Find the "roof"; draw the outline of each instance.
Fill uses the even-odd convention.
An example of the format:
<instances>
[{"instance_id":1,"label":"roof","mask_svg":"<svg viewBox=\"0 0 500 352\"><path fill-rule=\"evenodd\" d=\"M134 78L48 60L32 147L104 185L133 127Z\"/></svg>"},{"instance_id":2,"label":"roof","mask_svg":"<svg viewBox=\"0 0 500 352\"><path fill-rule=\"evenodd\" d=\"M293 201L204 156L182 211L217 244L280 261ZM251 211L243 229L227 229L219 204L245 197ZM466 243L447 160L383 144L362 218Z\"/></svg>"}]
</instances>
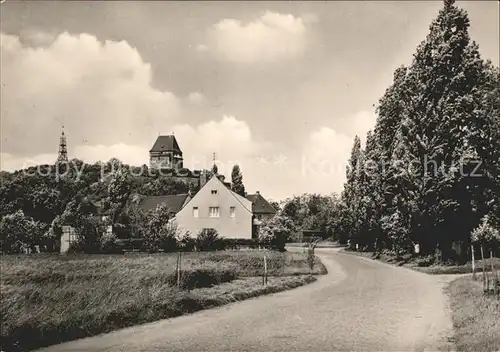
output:
<instances>
[{"instance_id":1,"label":"roof","mask_svg":"<svg viewBox=\"0 0 500 352\"><path fill-rule=\"evenodd\" d=\"M248 207L244 204L249 200L244 197L241 196L230 189L220 178L216 176L212 176L208 182L201 188L209 187L209 185L213 182L217 182L221 183L230 194L242 205L244 209L251 213L253 212L252 209L246 208ZM200 193L201 189L200 191L197 193Z\"/></svg>"},{"instance_id":2,"label":"roof","mask_svg":"<svg viewBox=\"0 0 500 352\"><path fill-rule=\"evenodd\" d=\"M169 208L171 212L177 213L184 205L188 201L190 200L190 196L187 194L181 194L177 195L155 196L147 196L140 202L139 207L145 211L156 209L157 205L164 204Z\"/></svg>"},{"instance_id":3,"label":"roof","mask_svg":"<svg viewBox=\"0 0 500 352\"><path fill-rule=\"evenodd\" d=\"M160 135L157 139L150 151L151 152L162 152L166 151L175 152L182 154L182 152L180 148L174 135Z\"/></svg>"},{"instance_id":4,"label":"roof","mask_svg":"<svg viewBox=\"0 0 500 352\"><path fill-rule=\"evenodd\" d=\"M252 202L253 206L253 213L260 214L274 214L277 212L275 208L259 193L256 194L248 194L247 193L246 198Z\"/></svg>"}]
</instances>

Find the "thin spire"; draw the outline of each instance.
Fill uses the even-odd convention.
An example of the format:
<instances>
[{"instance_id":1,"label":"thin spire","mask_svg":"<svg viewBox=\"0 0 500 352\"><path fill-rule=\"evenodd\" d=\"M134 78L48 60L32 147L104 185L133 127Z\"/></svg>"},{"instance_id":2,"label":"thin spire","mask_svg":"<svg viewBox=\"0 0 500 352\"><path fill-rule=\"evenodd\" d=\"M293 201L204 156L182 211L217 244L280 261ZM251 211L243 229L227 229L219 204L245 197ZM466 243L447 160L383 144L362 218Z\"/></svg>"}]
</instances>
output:
<instances>
[{"instance_id":1,"label":"thin spire","mask_svg":"<svg viewBox=\"0 0 500 352\"><path fill-rule=\"evenodd\" d=\"M64 131L64 125L62 125L61 129L61 133L59 147L59 151L58 155L57 162L58 163L68 162L67 147L66 137Z\"/></svg>"},{"instance_id":2,"label":"thin spire","mask_svg":"<svg viewBox=\"0 0 500 352\"><path fill-rule=\"evenodd\" d=\"M216 154L214 151L213 156L213 160L212 173L215 175L219 174L218 173L218 168L216 164Z\"/></svg>"}]
</instances>

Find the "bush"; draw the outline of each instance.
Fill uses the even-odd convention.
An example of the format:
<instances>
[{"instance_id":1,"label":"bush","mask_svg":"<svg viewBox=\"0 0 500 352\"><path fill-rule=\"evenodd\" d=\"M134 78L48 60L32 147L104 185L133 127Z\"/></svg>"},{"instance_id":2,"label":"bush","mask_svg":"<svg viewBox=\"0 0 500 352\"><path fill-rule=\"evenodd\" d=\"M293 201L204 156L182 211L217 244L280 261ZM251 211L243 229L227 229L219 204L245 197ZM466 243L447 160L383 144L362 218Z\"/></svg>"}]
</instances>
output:
<instances>
[{"instance_id":1,"label":"bush","mask_svg":"<svg viewBox=\"0 0 500 352\"><path fill-rule=\"evenodd\" d=\"M181 251L187 252L191 252L195 250L196 244L196 240L190 236L189 232L185 232L183 236L181 236L178 242L178 246Z\"/></svg>"},{"instance_id":2,"label":"bush","mask_svg":"<svg viewBox=\"0 0 500 352\"><path fill-rule=\"evenodd\" d=\"M178 234L178 229L176 224L170 220L170 209L163 204L158 206L155 210L147 214L145 223L140 230L143 236L143 243L144 249L150 252L156 252L160 251L167 252L172 252L177 250L178 246L177 240Z\"/></svg>"},{"instance_id":3,"label":"bush","mask_svg":"<svg viewBox=\"0 0 500 352\"><path fill-rule=\"evenodd\" d=\"M124 246L123 242L119 241L117 237L114 233L104 233L100 240L100 251L101 253L110 254L116 254L123 253L124 247Z\"/></svg>"},{"instance_id":4,"label":"bush","mask_svg":"<svg viewBox=\"0 0 500 352\"><path fill-rule=\"evenodd\" d=\"M415 261L418 267L427 267L432 265L435 261L435 256L433 255L428 255L426 256L417 258Z\"/></svg>"},{"instance_id":5,"label":"bush","mask_svg":"<svg viewBox=\"0 0 500 352\"><path fill-rule=\"evenodd\" d=\"M8 254L17 254L23 252L23 247L26 246L33 247L42 243L43 239L43 234L45 230L44 224L33 220L33 218L27 216L20 210L15 213L3 216L0 221L0 252Z\"/></svg>"},{"instance_id":6,"label":"bush","mask_svg":"<svg viewBox=\"0 0 500 352\"><path fill-rule=\"evenodd\" d=\"M473 231L471 235L471 240L473 243L477 243L488 246L493 247L500 245L500 232L493 226L492 222L488 216L484 216L481 221L480 225L475 229Z\"/></svg>"},{"instance_id":7,"label":"bush","mask_svg":"<svg viewBox=\"0 0 500 352\"><path fill-rule=\"evenodd\" d=\"M198 250L203 251L208 251L220 249L223 249L224 245L224 240L220 239L218 233L215 229L206 228L206 229L201 230L196 239L196 246Z\"/></svg>"},{"instance_id":8,"label":"bush","mask_svg":"<svg viewBox=\"0 0 500 352\"><path fill-rule=\"evenodd\" d=\"M277 215L272 218L260 226L258 235L260 244L267 247L280 251L285 251L285 245L289 240L290 236L293 226L293 222L288 216Z\"/></svg>"},{"instance_id":9,"label":"bush","mask_svg":"<svg viewBox=\"0 0 500 352\"><path fill-rule=\"evenodd\" d=\"M224 244L221 246L225 249L238 249L242 247L255 248L259 248L259 241L255 239L238 239L224 238L220 241Z\"/></svg>"}]
</instances>

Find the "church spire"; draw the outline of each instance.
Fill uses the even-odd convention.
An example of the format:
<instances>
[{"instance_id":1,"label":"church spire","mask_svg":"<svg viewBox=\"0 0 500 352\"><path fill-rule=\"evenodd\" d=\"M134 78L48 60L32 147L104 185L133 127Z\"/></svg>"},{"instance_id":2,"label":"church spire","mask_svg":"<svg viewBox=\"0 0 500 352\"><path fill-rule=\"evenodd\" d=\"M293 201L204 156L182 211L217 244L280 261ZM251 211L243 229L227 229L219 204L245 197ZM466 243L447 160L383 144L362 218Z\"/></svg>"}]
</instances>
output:
<instances>
[{"instance_id":1,"label":"church spire","mask_svg":"<svg viewBox=\"0 0 500 352\"><path fill-rule=\"evenodd\" d=\"M59 147L59 151L57 161L57 163L63 163L68 162L67 147L66 141L66 137L64 131L64 126L63 124L60 140Z\"/></svg>"}]
</instances>

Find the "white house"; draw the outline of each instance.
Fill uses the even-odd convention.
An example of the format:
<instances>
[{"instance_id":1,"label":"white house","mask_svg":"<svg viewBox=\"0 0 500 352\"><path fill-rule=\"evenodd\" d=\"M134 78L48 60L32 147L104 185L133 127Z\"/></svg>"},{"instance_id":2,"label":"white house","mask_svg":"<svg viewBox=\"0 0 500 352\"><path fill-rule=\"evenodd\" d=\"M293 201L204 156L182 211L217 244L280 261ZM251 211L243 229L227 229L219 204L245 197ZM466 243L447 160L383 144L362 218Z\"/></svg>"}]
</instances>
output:
<instances>
[{"instance_id":1,"label":"white house","mask_svg":"<svg viewBox=\"0 0 500 352\"><path fill-rule=\"evenodd\" d=\"M200 231L206 228L215 229L221 237L232 238L251 239L253 232L253 213L252 209L253 205L252 201L233 192L219 177L212 177L198 192L175 216L175 220L178 226L181 231L188 231L192 237L197 236Z\"/></svg>"}]
</instances>

